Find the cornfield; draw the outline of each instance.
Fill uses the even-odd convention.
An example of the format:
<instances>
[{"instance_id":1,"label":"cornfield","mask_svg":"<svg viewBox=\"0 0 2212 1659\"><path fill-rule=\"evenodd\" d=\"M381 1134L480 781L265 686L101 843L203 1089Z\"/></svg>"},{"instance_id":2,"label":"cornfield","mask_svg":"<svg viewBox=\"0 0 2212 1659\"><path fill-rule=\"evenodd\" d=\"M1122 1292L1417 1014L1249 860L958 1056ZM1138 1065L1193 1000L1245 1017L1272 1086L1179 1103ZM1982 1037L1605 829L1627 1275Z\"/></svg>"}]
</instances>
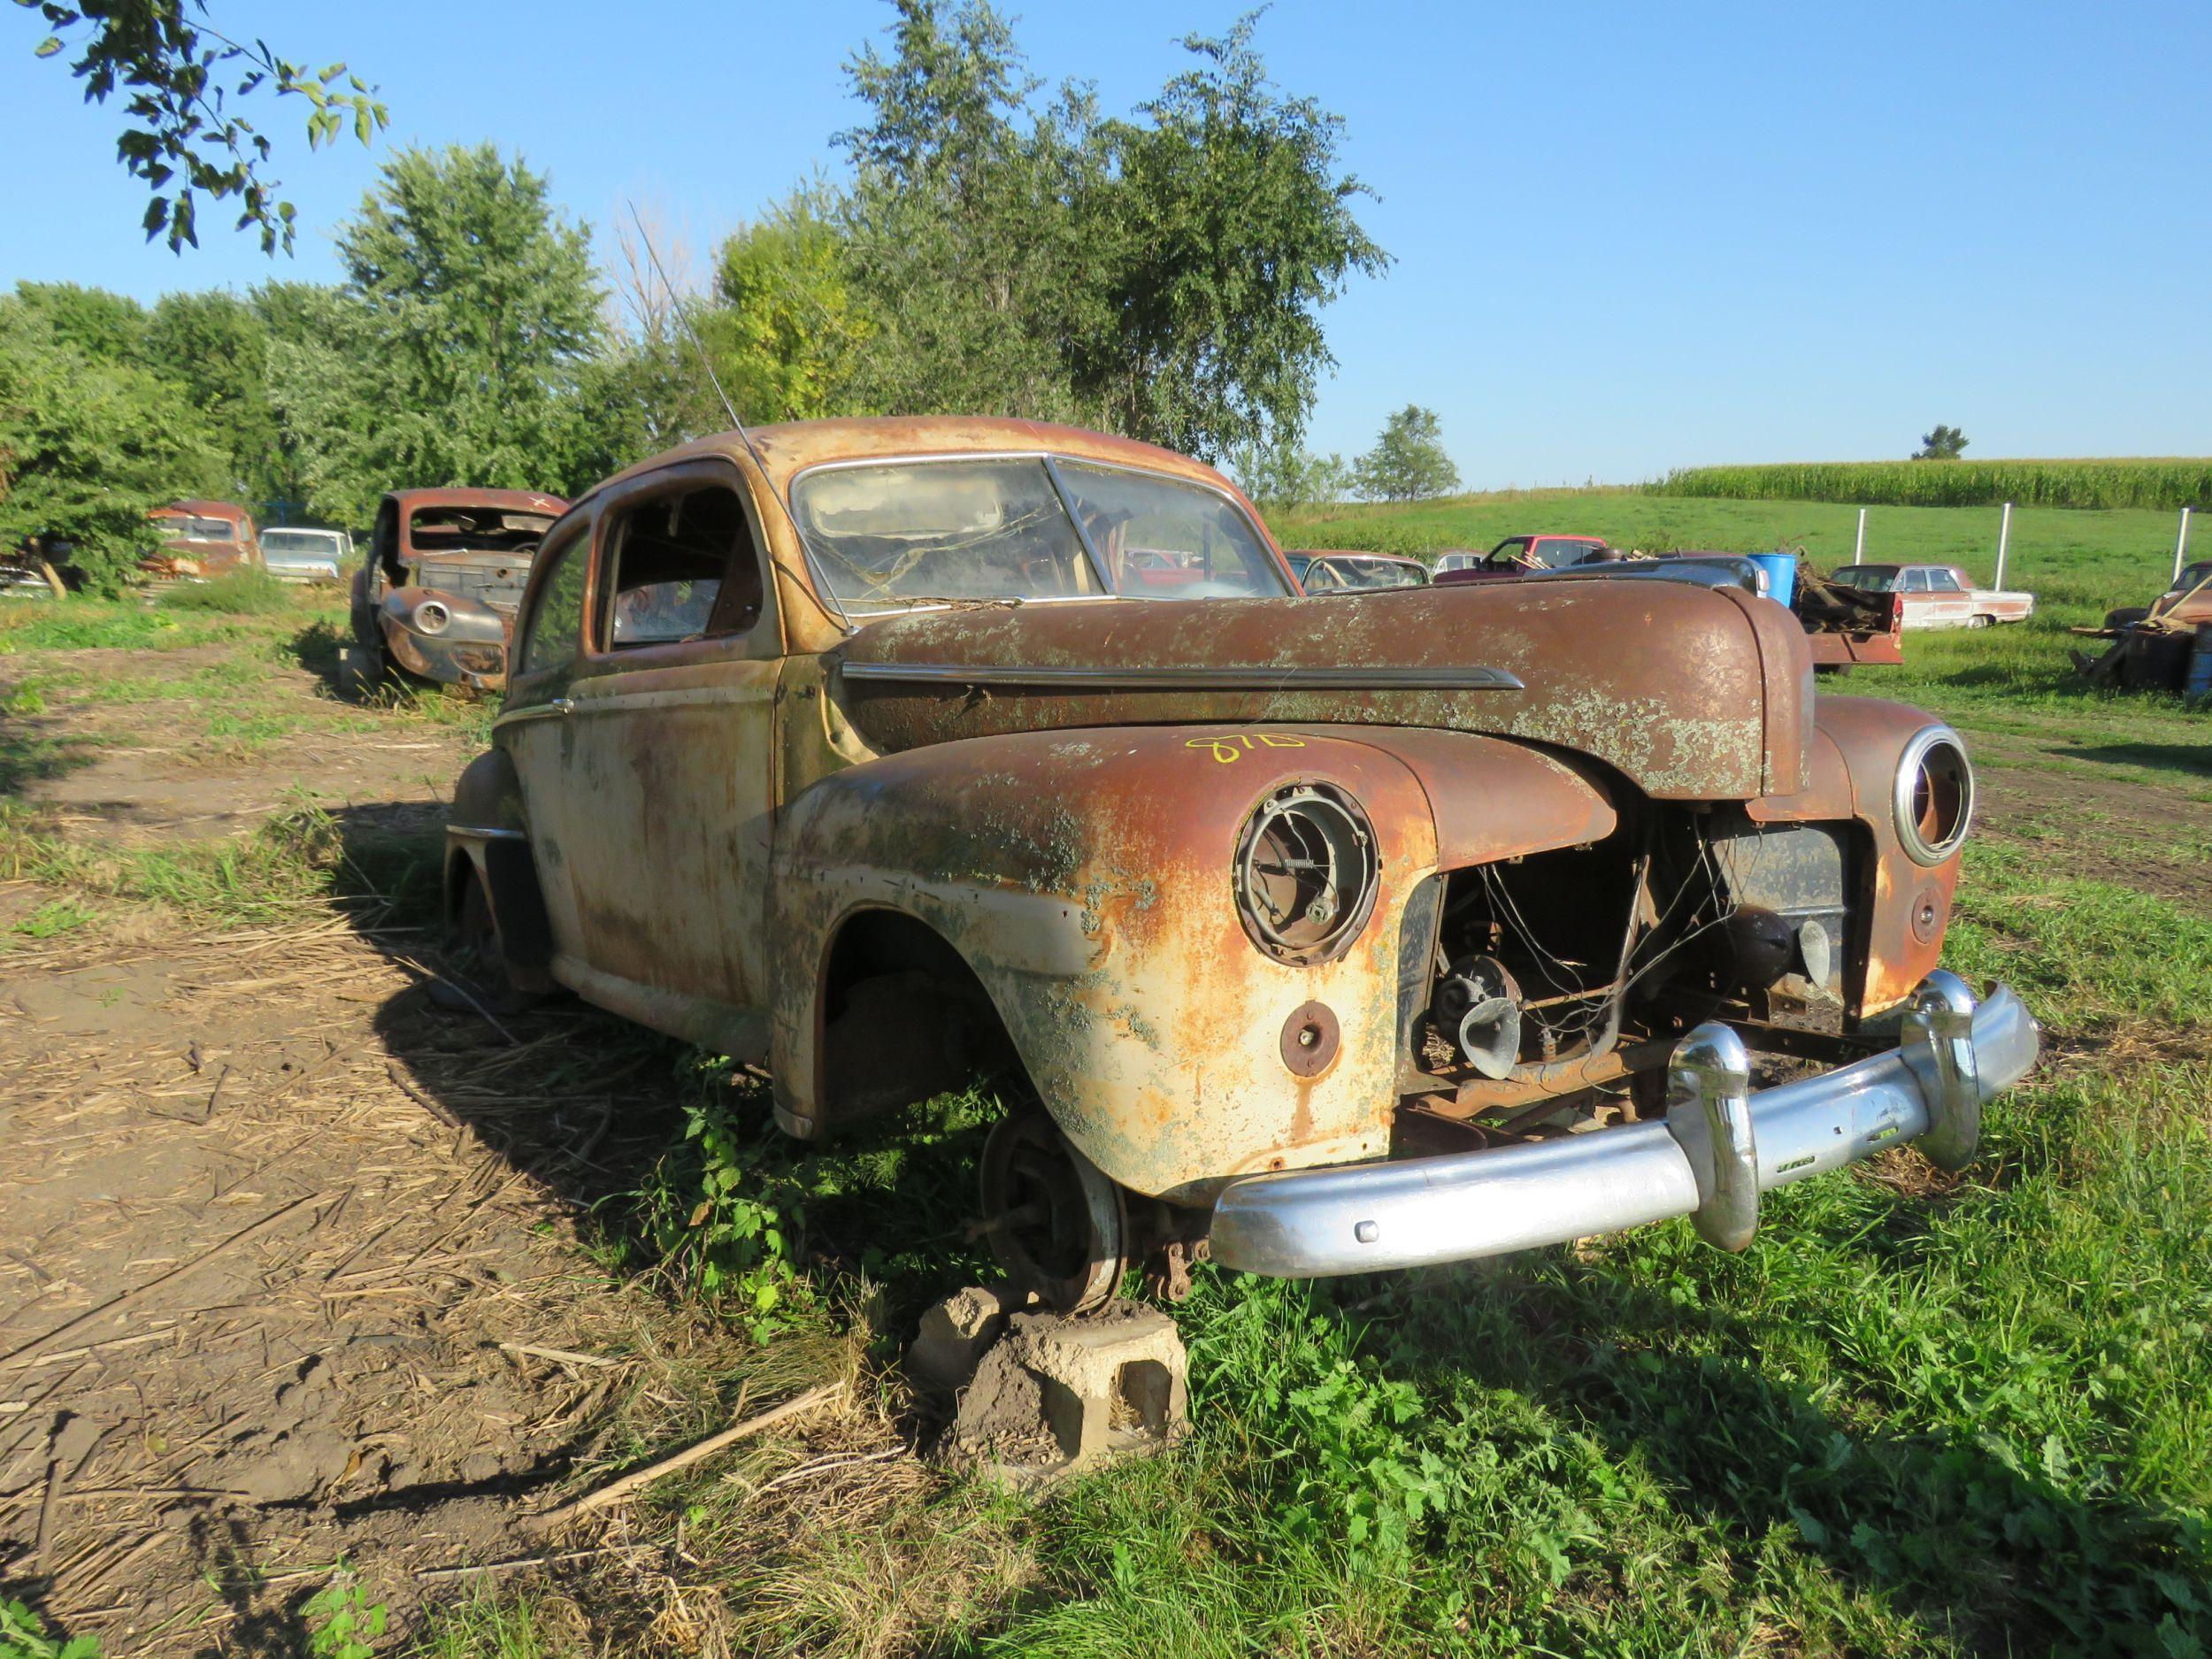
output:
<instances>
[{"instance_id":1,"label":"cornfield","mask_svg":"<svg viewBox=\"0 0 2212 1659\"><path fill-rule=\"evenodd\" d=\"M2009 501L2023 506L2175 509L2212 502L2212 458L2147 458L1916 461L1705 466L1675 470L1646 488L1655 495L1747 500L1786 500L1924 506L1987 505Z\"/></svg>"}]
</instances>

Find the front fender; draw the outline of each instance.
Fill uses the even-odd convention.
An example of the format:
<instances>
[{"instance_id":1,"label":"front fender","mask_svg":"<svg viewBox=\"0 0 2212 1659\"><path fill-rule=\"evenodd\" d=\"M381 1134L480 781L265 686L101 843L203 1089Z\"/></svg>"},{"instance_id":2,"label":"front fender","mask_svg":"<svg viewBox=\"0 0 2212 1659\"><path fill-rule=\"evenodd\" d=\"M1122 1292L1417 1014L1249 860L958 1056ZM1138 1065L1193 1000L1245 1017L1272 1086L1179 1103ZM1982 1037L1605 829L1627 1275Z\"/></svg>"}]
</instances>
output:
<instances>
[{"instance_id":1,"label":"front fender","mask_svg":"<svg viewBox=\"0 0 2212 1659\"><path fill-rule=\"evenodd\" d=\"M787 1125L816 1125L822 1071L822 976L841 924L857 910L889 909L920 921L946 941L978 975L1047 1109L1101 1170L1133 1190L1194 1202L1237 1174L1376 1156L1386 1151L1395 1097L1399 933L1407 898L1440 862L1474 862L1598 838L1612 828L1612 810L1597 787L1549 756L1501 740L1465 733L1368 728L1178 726L1019 733L941 743L849 767L801 793L780 818L775 858L776 995L772 1028L780 1107ZM1231 872L1239 833L1263 796L1296 780L1334 783L1362 803L1379 843L1380 890L1364 927L1333 961L1294 968L1262 955L1248 939L1235 903ZM1285 1048L1294 1015L1316 1002L1327 1007L1339 1033L1334 1056L1311 1077L1294 1072Z\"/></svg>"}]
</instances>

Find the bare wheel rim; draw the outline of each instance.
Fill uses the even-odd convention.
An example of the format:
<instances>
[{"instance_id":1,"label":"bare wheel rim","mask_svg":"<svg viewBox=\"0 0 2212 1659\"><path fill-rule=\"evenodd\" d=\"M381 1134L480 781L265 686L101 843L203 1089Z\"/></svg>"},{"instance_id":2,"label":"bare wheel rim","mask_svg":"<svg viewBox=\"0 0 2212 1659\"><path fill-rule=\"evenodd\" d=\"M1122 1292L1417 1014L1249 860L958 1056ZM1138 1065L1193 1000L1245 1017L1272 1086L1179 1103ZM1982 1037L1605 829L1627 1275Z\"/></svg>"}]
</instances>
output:
<instances>
[{"instance_id":1,"label":"bare wheel rim","mask_svg":"<svg viewBox=\"0 0 2212 1659\"><path fill-rule=\"evenodd\" d=\"M1071 1312L1096 1307L1113 1295L1125 1265L1125 1218L1120 1189L1068 1141L1043 1110L1030 1110L1006 1118L994 1126L982 1154L980 1179L982 1210L994 1256L1016 1285L1033 1291L1055 1310Z\"/></svg>"}]
</instances>

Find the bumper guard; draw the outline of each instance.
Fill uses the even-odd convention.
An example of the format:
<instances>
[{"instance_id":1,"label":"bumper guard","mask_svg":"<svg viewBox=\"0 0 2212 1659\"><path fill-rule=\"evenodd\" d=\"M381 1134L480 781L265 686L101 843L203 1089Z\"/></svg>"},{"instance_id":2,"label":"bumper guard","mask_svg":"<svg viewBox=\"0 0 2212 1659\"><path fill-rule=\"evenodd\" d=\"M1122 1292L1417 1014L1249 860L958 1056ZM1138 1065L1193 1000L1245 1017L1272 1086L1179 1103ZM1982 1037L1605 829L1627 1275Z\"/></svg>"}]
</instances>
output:
<instances>
[{"instance_id":1,"label":"bumper guard","mask_svg":"<svg viewBox=\"0 0 2212 1659\"><path fill-rule=\"evenodd\" d=\"M1750 1057L1740 1035L1718 1021L1700 1025L1680 1040L1671 1061L1665 1118L1476 1153L1253 1176L1231 1183L1217 1200L1211 1225L1211 1258L1233 1269L1279 1277L1319 1277L1440 1263L1509 1253L1686 1215L1709 1243L1741 1251L1757 1230L1761 1193L1857 1162L1911 1140L1939 1166L1960 1170L1974 1157L1983 1103L2027 1073L2037 1055L2040 1033L2021 1001L2002 986L1980 1002L1959 977L1940 970L1925 979L1909 1003L1899 1048L1755 1094L1749 1088Z\"/></svg>"}]
</instances>

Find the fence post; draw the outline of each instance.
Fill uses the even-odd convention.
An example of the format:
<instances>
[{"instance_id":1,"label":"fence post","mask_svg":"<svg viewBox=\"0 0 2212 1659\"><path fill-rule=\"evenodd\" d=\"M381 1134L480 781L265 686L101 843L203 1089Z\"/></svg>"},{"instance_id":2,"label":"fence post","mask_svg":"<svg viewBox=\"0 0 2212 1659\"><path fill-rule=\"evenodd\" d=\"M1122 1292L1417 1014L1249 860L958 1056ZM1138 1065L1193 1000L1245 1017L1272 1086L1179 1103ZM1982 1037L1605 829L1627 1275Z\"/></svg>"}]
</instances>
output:
<instances>
[{"instance_id":1,"label":"fence post","mask_svg":"<svg viewBox=\"0 0 2212 1659\"><path fill-rule=\"evenodd\" d=\"M2008 542L2009 526L2014 504L2008 501L2003 506L2001 520L2000 541L1997 555L1994 588L2003 590L2005 569Z\"/></svg>"},{"instance_id":2,"label":"fence post","mask_svg":"<svg viewBox=\"0 0 2212 1659\"><path fill-rule=\"evenodd\" d=\"M1867 509L1863 506L1858 509L1854 564L1863 564L1866 539Z\"/></svg>"},{"instance_id":3,"label":"fence post","mask_svg":"<svg viewBox=\"0 0 2212 1659\"><path fill-rule=\"evenodd\" d=\"M2171 581L2177 584L2184 564L2193 508L2185 505L2180 509L2178 527Z\"/></svg>"}]
</instances>

